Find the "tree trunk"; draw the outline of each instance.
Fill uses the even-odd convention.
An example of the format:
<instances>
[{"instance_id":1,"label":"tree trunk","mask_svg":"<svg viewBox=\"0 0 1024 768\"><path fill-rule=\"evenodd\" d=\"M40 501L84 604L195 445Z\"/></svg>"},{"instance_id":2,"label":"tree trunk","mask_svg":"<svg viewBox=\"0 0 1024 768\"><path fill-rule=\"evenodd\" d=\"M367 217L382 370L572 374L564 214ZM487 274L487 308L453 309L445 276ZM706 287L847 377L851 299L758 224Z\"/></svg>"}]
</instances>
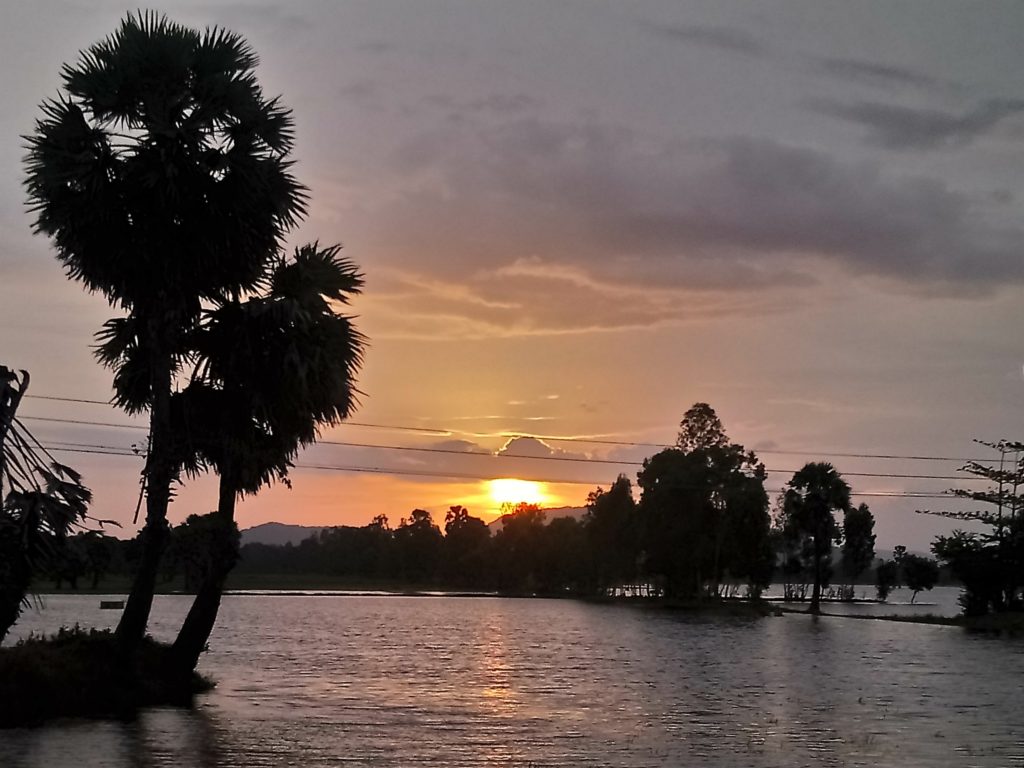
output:
<instances>
[{"instance_id":1,"label":"tree trunk","mask_svg":"<svg viewBox=\"0 0 1024 768\"><path fill-rule=\"evenodd\" d=\"M814 540L814 581L810 606L809 613L813 615L820 615L820 603L822 580L822 560L823 556L819 542L821 537L819 531Z\"/></svg>"},{"instance_id":2,"label":"tree trunk","mask_svg":"<svg viewBox=\"0 0 1024 768\"><path fill-rule=\"evenodd\" d=\"M171 453L170 398L172 381L172 367L171 354L155 349L152 355L152 401L150 425L150 441L146 471L146 522L142 532L142 555L130 594L116 632L119 641L128 649L134 649L144 637L152 605L160 562L169 540L169 532L166 518L174 472ZM157 340L164 335L156 322L150 321L150 342L162 346Z\"/></svg>"},{"instance_id":3,"label":"tree trunk","mask_svg":"<svg viewBox=\"0 0 1024 768\"><path fill-rule=\"evenodd\" d=\"M218 522L210 549L210 557L207 569L192 605L173 646L173 654L176 662L182 669L193 670L206 647L216 621L227 577L238 560L239 548L239 537L234 521L234 510L237 496L233 482L223 472L220 480L218 509L215 514Z\"/></svg>"}]
</instances>

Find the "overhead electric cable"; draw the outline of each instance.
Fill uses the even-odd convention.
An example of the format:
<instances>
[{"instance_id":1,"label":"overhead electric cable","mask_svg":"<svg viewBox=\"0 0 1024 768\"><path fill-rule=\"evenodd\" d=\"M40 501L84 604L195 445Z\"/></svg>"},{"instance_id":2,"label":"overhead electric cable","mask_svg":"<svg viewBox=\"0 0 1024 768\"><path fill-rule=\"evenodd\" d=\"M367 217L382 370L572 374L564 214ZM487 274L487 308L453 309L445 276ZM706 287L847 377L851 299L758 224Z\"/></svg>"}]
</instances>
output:
<instances>
[{"instance_id":1,"label":"overhead electric cable","mask_svg":"<svg viewBox=\"0 0 1024 768\"><path fill-rule=\"evenodd\" d=\"M320 440L315 445L382 450L413 452L486 458L513 459L536 461L553 461L586 464L621 466L644 466L642 461L622 460L559 456L534 456L510 453L479 453L440 448L373 444L342 441ZM843 472L843 476L888 479L920 479L968 482L978 482L985 479L973 476L933 475L902 473ZM124 447L82 443L54 442L53 445L120 450L133 450ZM766 468L766 472L791 475L798 470Z\"/></svg>"},{"instance_id":2,"label":"overhead electric cable","mask_svg":"<svg viewBox=\"0 0 1024 768\"><path fill-rule=\"evenodd\" d=\"M816 456L843 458L921 461L983 462L990 459L920 454L894 454L809 450L762 449L753 452L758 454L771 455ZM507 438L526 438L550 442L563 442L626 447L636 447L664 449L674 447L666 443L615 440L600 438L570 437L510 431L492 435ZM405 425L391 425L365 422L345 421L340 426L402 431L441 436L456 434L474 435L476 433L450 428L433 428ZM131 425L49 417L26 416L22 419L97 426L149 429L142 425ZM114 408L113 403L94 399L32 394L26 394L25 398L51 401L98 405ZM605 460L609 463L636 463ZM331 441L318 441L329 445ZM456 454L464 452L451 450Z\"/></svg>"}]
</instances>

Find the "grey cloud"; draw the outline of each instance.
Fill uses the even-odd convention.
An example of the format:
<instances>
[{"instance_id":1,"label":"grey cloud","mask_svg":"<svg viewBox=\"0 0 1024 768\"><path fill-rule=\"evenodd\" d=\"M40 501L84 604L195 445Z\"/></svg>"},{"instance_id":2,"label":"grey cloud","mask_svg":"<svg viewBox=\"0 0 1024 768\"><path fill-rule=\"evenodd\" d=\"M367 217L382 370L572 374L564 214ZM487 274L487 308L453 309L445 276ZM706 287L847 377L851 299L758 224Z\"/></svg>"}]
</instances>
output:
<instances>
[{"instance_id":1,"label":"grey cloud","mask_svg":"<svg viewBox=\"0 0 1024 768\"><path fill-rule=\"evenodd\" d=\"M451 451L470 454L488 454L491 452L474 442L468 440L458 439L435 442L429 446L432 450Z\"/></svg>"},{"instance_id":2,"label":"grey cloud","mask_svg":"<svg viewBox=\"0 0 1024 768\"><path fill-rule=\"evenodd\" d=\"M510 439L498 452L497 456L504 456L524 458L537 458L548 459L553 458L586 460L587 456L582 453L575 453L552 447L538 438L522 436Z\"/></svg>"},{"instance_id":3,"label":"grey cloud","mask_svg":"<svg viewBox=\"0 0 1024 768\"><path fill-rule=\"evenodd\" d=\"M713 25L658 24L654 24L650 27L658 34L685 43L706 46L752 56L761 56L767 53L764 45L745 31L732 27Z\"/></svg>"},{"instance_id":4,"label":"grey cloud","mask_svg":"<svg viewBox=\"0 0 1024 768\"><path fill-rule=\"evenodd\" d=\"M939 110L914 108L898 105L867 101L849 105L830 100L817 100L809 103L810 108L822 114L856 123L868 129L867 139L870 143L889 149L930 149L965 146L989 132L1002 120L1024 111L1024 100L1010 99L993 99L985 101L966 113L958 114Z\"/></svg>"},{"instance_id":5,"label":"grey cloud","mask_svg":"<svg viewBox=\"0 0 1024 768\"><path fill-rule=\"evenodd\" d=\"M939 81L932 77L901 67L856 59L832 57L822 57L813 59L823 72L847 81L880 86L910 86L920 88L933 88L940 85Z\"/></svg>"},{"instance_id":6,"label":"grey cloud","mask_svg":"<svg viewBox=\"0 0 1024 768\"><path fill-rule=\"evenodd\" d=\"M449 133L423 134L396 162L406 174L413 168L421 181L377 215L377 220L403 224L379 233L379 246L393 268L432 274L438 285L423 285L419 299L405 292L378 306L389 315L388 333L468 337L641 328L723 314L778 311L814 293L805 289L828 277L822 267L832 265L851 275L883 277L894 292L941 295L985 295L1003 284L1024 282L1024 260L1019 258L1020 228L995 224L985 214L997 205L989 196L971 197L933 178L902 176L870 164L849 164L817 150L743 137L683 143L655 140L621 127L590 121L572 123L523 118L484 126L470 122Z\"/></svg>"},{"instance_id":7,"label":"grey cloud","mask_svg":"<svg viewBox=\"0 0 1024 768\"><path fill-rule=\"evenodd\" d=\"M430 106L436 107L455 115L463 116L467 114L490 114L502 116L516 114L537 109L543 105L539 100L525 93L503 93L495 92L475 98L465 99L456 97L450 94L436 94L425 97L423 101Z\"/></svg>"}]
</instances>

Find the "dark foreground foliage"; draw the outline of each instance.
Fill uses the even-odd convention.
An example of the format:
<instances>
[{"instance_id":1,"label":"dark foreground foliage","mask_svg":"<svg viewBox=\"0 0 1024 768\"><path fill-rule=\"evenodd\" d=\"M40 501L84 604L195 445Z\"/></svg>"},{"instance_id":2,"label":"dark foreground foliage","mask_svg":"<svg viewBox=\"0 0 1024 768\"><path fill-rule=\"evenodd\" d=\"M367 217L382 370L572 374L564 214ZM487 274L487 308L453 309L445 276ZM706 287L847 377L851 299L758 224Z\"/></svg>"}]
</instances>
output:
<instances>
[{"instance_id":1,"label":"dark foreground foliage","mask_svg":"<svg viewBox=\"0 0 1024 768\"><path fill-rule=\"evenodd\" d=\"M77 627L62 629L53 637L32 637L11 647L0 648L0 727L32 726L54 718L70 717L131 719L141 707L159 705L189 706L196 694L210 689L213 683L194 672L185 673L170 660L170 648L148 637L128 656L111 631L83 630Z\"/></svg>"}]
</instances>

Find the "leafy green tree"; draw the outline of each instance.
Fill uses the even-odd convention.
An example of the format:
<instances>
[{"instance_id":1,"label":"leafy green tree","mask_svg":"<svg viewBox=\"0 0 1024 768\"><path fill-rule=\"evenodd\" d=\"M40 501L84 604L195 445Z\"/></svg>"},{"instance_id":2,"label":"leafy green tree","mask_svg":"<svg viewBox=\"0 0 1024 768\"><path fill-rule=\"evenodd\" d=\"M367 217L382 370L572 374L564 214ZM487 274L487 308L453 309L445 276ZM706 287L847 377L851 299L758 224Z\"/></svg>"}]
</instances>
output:
<instances>
[{"instance_id":1,"label":"leafy green tree","mask_svg":"<svg viewBox=\"0 0 1024 768\"><path fill-rule=\"evenodd\" d=\"M862 503L856 508L851 507L844 511L843 520L842 571L852 585L870 567L875 557L875 549L874 518L868 506Z\"/></svg>"},{"instance_id":2,"label":"leafy green tree","mask_svg":"<svg viewBox=\"0 0 1024 768\"><path fill-rule=\"evenodd\" d=\"M906 554L903 559L901 565L902 569L903 581L912 592L911 603L914 603L917 594L923 590L931 590L938 582L940 572L938 563L933 559L911 554Z\"/></svg>"},{"instance_id":3,"label":"leafy green tree","mask_svg":"<svg viewBox=\"0 0 1024 768\"><path fill-rule=\"evenodd\" d=\"M1021 591L1024 586L1024 454L1024 444L1006 441L991 443L977 442L999 451L999 461L990 465L975 461L969 462L962 470L989 481L989 487L979 490L954 489L953 495L971 502L989 505L993 510L927 512L955 519L979 522L988 527L984 533L969 533L958 530L951 535L937 538L932 545L932 550L964 585L965 591L961 601L966 615L974 615L1024 609Z\"/></svg>"},{"instance_id":4,"label":"leafy green tree","mask_svg":"<svg viewBox=\"0 0 1024 768\"><path fill-rule=\"evenodd\" d=\"M637 480L642 492L638 507L646 571L664 584L666 597L700 597L706 590L718 596L723 577L745 578L752 587L768 582L773 558L769 541L770 525L767 496L763 486L766 472L755 456L740 445L729 442L715 413L707 404L699 403L688 411L681 425L679 447L667 449L646 460Z\"/></svg>"},{"instance_id":5,"label":"leafy green tree","mask_svg":"<svg viewBox=\"0 0 1024 768\"><path fill-rule=\"evenodd\" d=\"M445 525L443 568L442 574L446 584L453 586L478 589L488 584L491 553L491 534L484 520L470 515L469 510L459 505L451 506L446 514Z\"/></svg>"},{"instance_id":6,"label":"leafy green tree","mask_svg":"<svg viewBox=\"0 0 1024 768\"><path fill-rule=\"evenodd\" d=\"M885 601L893 589L899 586L900 565L894 560L884 560L877 566L875 575L876 579L876 592L879 599Z\"/></svg>"},{"instance_id":7,"label":"leafy green tree","mask_svg":"<svg viewBox=\"0 0 1024 768\"><path fill-rule=\"evenodd\" d=\"M77 537L83 547L86 565L86 574L91 576L91 586L93 590L97 589L101 580L108 574L115 565L117 557L118 543L116 539L96 531L86 531Z\"/></svg>"},{"instance_id":8,"label":"leafy green tree","mask_svg":"<svg viewBox=\"0 0 1024 768\"><path fill-rule=\"evenodd\" d=\"M60 590L66 581L69 588L77 591L79 587L79 579L87 573L88 567L84 548L77 537L67 537L53 557L48 569L54 581L54 588Z\"/></svg>"},{"instance_id":9,"label":"leafy green tree","mask_svg":"<svg viewBox=\"0 0 1024 768\"><path fill-rule=\"evenodd\" d=\"M636 507L629 479L621 474L607 491L599 488L589 494L587 501L587 514L584 521L585 532L588 544L591 576L594 590L600 594L606 594L612 588L625 582L635 581L639 542L637 534Z\"/></svg>"},{"instance_id":10,"label":"leafy green tree","mask_svg":"<svg viewBox=\"0 0 1024 768\"><path fill-rule=\"evenodd\" d=\"M427 510L417 509L412 511L408 519L402 519L399 526L394 530L394 539L399 566L403 580L418 584L428 583L434 579L439 569L443 543L443 535Z\"/></svg>"},{"instance_id":11,"label":"leafy green tree","mask_svg":"<svg viewBox=\"0 0 1024 768\"><path fill-rule=\"evenodd\" d=\"M820 613L821 587L827 586L831 575L831 555L833 543L841 540L841 531L835 519L836 512L846 512L850 507L850 488L831 464L811 462L798 471L788 483L783 495L783 535L790 547L798 553L801 561L813 580L810 610L812 614Z\"/></svg>"},{"instance_id":12,"label":"leafy green tree","mask_svg":"<svg viewBox=\"0 0 1024 768\"><path fill-rule=\"evenodd\" d=\"M69 275L128 312L119 331L135 337L131 355L116 359L115 374L120 404L130 411L150 410L150 443L146 466L146 519L140 564L117 634L131 648L145 635L161 555L167 542L167 508L176 474L176 440L171 413L176 374L189 353L183 341L200 319L205 302L224 302L256 288L287 232L304 212L304 191L288 172L292 135L290 113L275 99L265 99L253 73L258 58L241 37L221 29L191 30L154 13L129 14L115 33L83 52L78 62L62 69L63 93L42 105L43 116L28 139L26 186L37 231L50 236Z\"/></svg>"},{"instance_id":13,"label":"leafy green tree","mask_svg":"<svg viewBox=\"0 0 1024 768\"><path fill-rule=\"evenodd\" d=\"M545 514L537 505L524 502L514 506L512 510L501 518L502 523L494 538L493 547L497 584L500 591L519 593L531 593L537 590L541 564L540 559L545 523Z\"/></svg>"},{"instance_id":14,"label":"leafy green tree","mask_svg":"<svg viewBox=\"0 0 1024 768\"><path fill-rule=\"evenodd\" d=\"M537 593L552 595L581 592L581 586L586 577L586 552L587 544L584 526L572 517L556 517L549 522L542 528L536 560L536 569L534 573Z\"/></svg>"},{"instance_id":15,"label":"leafy green tree","mask_svg":"<svg viewBox=\"0 0 1024 768\"><path fill-rule=\"evenodd\" d=\"M688 409L681 422L676 445L682 451L688 453L698 450L706 450L712 448L725 448L729 443L723 425L713 408L708 403L698 402Z\"/></svg>"}]
</instances>

